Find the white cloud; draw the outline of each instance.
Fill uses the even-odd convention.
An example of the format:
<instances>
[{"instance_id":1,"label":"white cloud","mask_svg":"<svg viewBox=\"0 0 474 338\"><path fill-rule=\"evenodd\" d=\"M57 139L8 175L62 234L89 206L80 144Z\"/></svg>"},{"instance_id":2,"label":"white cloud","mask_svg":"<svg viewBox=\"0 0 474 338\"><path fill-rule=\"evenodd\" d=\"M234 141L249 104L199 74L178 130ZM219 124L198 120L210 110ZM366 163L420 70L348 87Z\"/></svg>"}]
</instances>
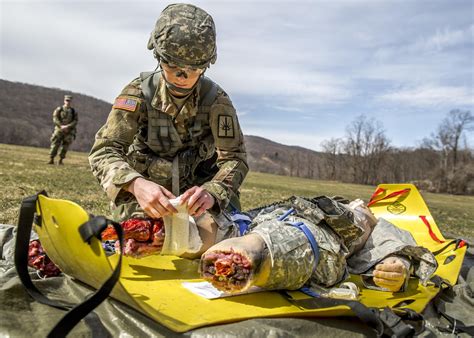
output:
<instances>
[{"instance_id":1,"label":"white cloud","mask_svg":"<svg viewBox=\"0 0 474 338\"><path fill-rule=\"evenodd\" d=\"M336 104L351 98L351 84L349 79L343 79L328 73L299 69L286 69L278 66L274 67L263 65L257 68L241 66L227 68L227 67L217 67L212 72L212 78L224 86L225 90L231 93L236 94L285 98L286 106L298 106L310 104Z\"/></svg>"},{"instance_id":2,"label":"white cloud","mask_svg":"<svg viewBox=\"0 0 474 338\"><path fill-rule=\"evenodd\" d=\"M474 93L472 87L437 86L429 85L413 88L405 88L383 94L378 97L378 100L392 101L396 103L400 103L415 106L455 106L474 105Z\"/></svg>"},{"instance_id":3,"label":"white cloud","mask_svg":"<svg viewBox=\"0 0 474 338\"><path fill-rule=\"evenodd\" d=\"M414 47L415 51L419 47L423 49L428 50L440 51L447 48L468 43L474 43L474 23L468 27L464 29L460 29L454 30L448 27L437 31L434 35L427 38L418 42Z\"/></svg>"},{"instance_id":4,"label":"white cloud","mask_svg":"<svg viewBox=\"0 0 474 338\"><path fill-rule=\"evenodd\" d=\"M239 117L241 117L245 116L249 114L249 111L245 110L238 110L237 113Z\"/></svg>"},{"instance_id":5,"label":"white cloud","mask_svg":"<svg viewBox=\"0 0 474 338\"><path fill-rule=\"evenodd\" d=\"M327 139L335 136L357 114L372 113L384 122L389 119L385 111L393 112L403 125L408 125L413 112L429 105L432 122L441 121L448 108L462 104L472 106L473 86L473 0L388 1L354 0L283 1L277 0L210 1L196 0L195 4L203 8L213 16L216 23L218 42L218 61L206 74L221 85L243 110L240 114L244 123L263 122L244 129L244 134L255 133L286 143L303 145L313 148L312 144L319 144L310 131ZM111 101L127 83L142 71L152 70L156 63L146 45L150 31L165 3L136 0L131 4L118 0L1 0L0 24L0 78L72 90ZM396 128L394 133L407 134L410 128ZM290 124L298 133L288 133L284 127Z\"/></svg>"},{"instance_id":6,"label":"white cloud","mask_svg":"<svg viewBox=\"0 0 474 338\"><path fill-rule=\"evenodd\" d=\"M458 29L453 29L448 26L441 28L436 28L435 32L428 32L421 36L421 37L416 33L409 37L407 41L401 43L398 41L389 45L376 48L374 55L374 60L378 62L389 62L394 61L397 59L410 57L416 60L423 58L429 55L432 57L432 53L438 53L449 48L460 47L474 43L474 23Z\"/></svg>"}]
</instances>

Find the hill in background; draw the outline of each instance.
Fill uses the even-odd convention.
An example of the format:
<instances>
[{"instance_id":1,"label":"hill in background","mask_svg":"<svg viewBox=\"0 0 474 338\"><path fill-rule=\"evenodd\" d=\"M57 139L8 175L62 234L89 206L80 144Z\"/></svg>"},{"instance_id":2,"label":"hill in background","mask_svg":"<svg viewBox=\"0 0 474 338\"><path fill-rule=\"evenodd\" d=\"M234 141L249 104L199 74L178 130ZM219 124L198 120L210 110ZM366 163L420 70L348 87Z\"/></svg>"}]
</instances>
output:
<instances>
[{"instance_id":1,"label":"hill in background","mask_svg":"<svg viewBox=\"0 0 474 338\"><path fill-rule=\"evenodd\" d=\"M0 80L0 143L40 147L49 147L51 134L53 129L52 114L55 108L63 104L63 98L66 93L74 96L73 105L78 113L79 119L76 139L70 150L88 152L93 144L95 133L104 124L111 109L111 103L83 94L55 88L50 88L22 83ZM286 175L305 177L318 177L315 171L319 171L318 165L324 154L300 147L283 145L261 137L245 135L245 142L247 149L250 169L255 171ZM309 164L303 166L302 163Z\"/></svg>"},{"instance_id":2,"label":"hill in background","mask_svg":"<svg viewBox=\"0 0 474 338\"><path fill-rule=\"evenodd\" d=\"M82 94L60 89L44 87L15 82L0 80L0 142L4 143L40 147L49 147L51 134L53 129L52 114L55 108L63 104L63 98L65 94L73 95L73 106L78 113L79 121L76 139L70 149L80 151L88 151L93 143L94 134L106 120L111 108L110 103Z\"/></svg>"}]
</instances>

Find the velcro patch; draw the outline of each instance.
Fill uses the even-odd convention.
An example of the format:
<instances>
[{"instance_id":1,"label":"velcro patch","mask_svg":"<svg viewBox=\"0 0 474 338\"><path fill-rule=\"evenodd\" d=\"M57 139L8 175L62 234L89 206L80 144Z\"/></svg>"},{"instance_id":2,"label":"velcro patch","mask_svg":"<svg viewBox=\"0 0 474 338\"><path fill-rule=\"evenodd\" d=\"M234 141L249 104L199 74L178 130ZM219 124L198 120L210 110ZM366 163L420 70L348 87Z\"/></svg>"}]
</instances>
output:
<instances>
[{"instance_id":1,"label":"velcro patch","mask_svg":"<svg viewBox=\"0 0 474 338\"><path fill-rule=\"evenodd\" d=\"M219 115L218 118L218 137L225 138L234 138L234 127L233 120L232 116L226 115Z\"/></svg>"},{"instance_id":2,"label":"velcro patch","mask_svg":"<svg viewBox=\"0 0 474 338\"><path fill-rule=\"evenodd\" d=\"M121 97L117 97L115 101L113 107L113 108L125 110L132 112L134 112L136 109L138 105L138 100L132 99L133 98Z\"/></svg>"}]
</instances>

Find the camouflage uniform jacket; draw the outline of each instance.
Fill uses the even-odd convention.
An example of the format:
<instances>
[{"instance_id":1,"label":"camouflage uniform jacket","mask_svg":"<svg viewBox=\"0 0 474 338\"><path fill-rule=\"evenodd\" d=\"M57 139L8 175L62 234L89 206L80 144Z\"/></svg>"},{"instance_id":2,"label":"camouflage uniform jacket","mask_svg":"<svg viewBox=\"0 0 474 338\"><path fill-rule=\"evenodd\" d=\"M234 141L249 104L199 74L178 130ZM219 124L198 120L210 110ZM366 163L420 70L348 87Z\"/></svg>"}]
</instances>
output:
<instances>
[{"instance_id":1,"label":"camouflage uniform jacket","mask_svg":"<svg viewBox=\"0 0 474 338\"><path fill-rule=\"evenodd\" d=\"M248 171L247 160L243 137L235 110L229 97L221 88L217 86L217 94L210 108L207 121L201 121L205 128L201 128L201 133L193 137L192 132L196 126L196 120L203 115L198 113L201 81L179 111L171 98L163 78L159 77L155 92L151 102L146 102L141 78L135 79L125 87L117 98L105 124L98 132L89 156L89 161L93 172L110 199L117 205L134 198L122 188L137 177L143 177L163 186L171 191L173 159L178 156L182 162L189 164L187 168L180 166L180 177L186 184L180 186L180 193L193 185L202 185L216 200L213 210L218 213L228 207L230 200L238 199L238 190ZM212 176L203 182L200 176L189 171L189 165L193 166L193 161L214 160L217 165ZM168 148L160 149L160 145L167 144ZM155 126L164 120L165 126Z\"/></svg>"},{"instance_id":2,"label":"camouflage uniform jacket","mask_svg":"<svg viewBox=\"0 0 474 338\"><path fill-rule=\"evenodd\" d=\"M75 134L76 130L76 126L78 122L78 118L77 113L72 107L67 108L66 106L60 106L55 109L53 113L53 121L55 126L54 129L54 133L62 132L61 126L67 126L67 133Z\"/></svg>"}]
</instances>

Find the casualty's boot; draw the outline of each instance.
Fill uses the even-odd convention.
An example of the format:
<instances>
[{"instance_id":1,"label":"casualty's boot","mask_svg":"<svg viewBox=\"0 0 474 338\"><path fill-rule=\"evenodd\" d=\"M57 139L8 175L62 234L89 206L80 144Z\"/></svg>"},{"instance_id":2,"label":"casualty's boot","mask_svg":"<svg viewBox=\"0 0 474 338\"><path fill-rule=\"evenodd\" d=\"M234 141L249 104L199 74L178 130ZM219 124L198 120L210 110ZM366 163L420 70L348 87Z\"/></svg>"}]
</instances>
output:
<instances>
[{"instance_id":1,"label":"casualty's boot","mask_svg":"<svg viewBox=\"0 0 474 338\"><path fill-rule=\"evenodd\" d=\"M54 157L50 157L49 163L48 161L47 164L54 164Z\"/></svg>"},{"instance_id":2,"label":"casualty's boot","mask_svg":"<svg viewBox=\"0 0 474 338\"><path fill-rule=\"evenodd\" d=\"M60 158L58 164L59 165L64 165L63 160L63 158Z\"/></svg>"}]
</instances>

